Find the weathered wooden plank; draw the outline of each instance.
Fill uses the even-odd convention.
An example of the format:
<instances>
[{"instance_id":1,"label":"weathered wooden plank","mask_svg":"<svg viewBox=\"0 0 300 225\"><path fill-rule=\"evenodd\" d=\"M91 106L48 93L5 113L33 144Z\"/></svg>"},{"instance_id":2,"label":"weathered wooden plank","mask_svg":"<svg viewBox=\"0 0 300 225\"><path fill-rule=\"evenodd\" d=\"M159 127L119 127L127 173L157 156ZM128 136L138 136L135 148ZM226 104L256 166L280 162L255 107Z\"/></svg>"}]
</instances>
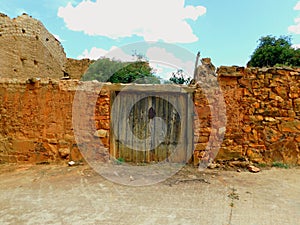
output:
<instances>
[{"instance_id":1,"label":"weathered wooden plank","mask_svg":"<svg viewBox=\"0 0 300 225\"><path fill-rule=\"evenodd\" d=\"M142 128L140 123L141 119L141 107L143 103L143 101L138 101L136 105L135 103L134 110L134 116L135 122L134 120L133 134L134 134L137 141L132 144L136 150L136 163L144 162L144 151L141 151L144 149L141 149L141 142L138 141L141 138L140 133ZM138 96L136 95L131 97L134 99L136 101Z\"/></svg>"},{"instance_id":2,"label":"weathered wooden plank","mask_svg":"<svg viewBox=\"0 0 300 225\"><path fill-rule=\"evenodd\" d=\"M178 142L177 149L179 150L177 151L178 161L176 162L181 163L186 162L186 154L187 138L186 134L187 122L187 107L186 96L182 94L180 94L178 99L179 99L178 105L179 103L180 107L178 107L180 111L181 118L180 119L180 127L178 127L178 130L180 130L180 134L178 134L177 138Z\"/></svg>"},{"instance_id":3,"label":"weathered wooden plank","mask_svg":"<svg viewBox=\"0 0 300 225\"><path fill-rule=\"evenodd\" d=\"M133 127L135 123L134 118L134 111L135 107L134 103L136 98L136 95L131 93L126 93L124 100L125 101L128 107L128 112L129 110L131 111L127 113L129 113L128 118L126 118L127 123L126 130L126 143L128 143L128 145L124 150L124 156L126 160L126 161L131 162L133 159L133 151L134 151L131 146L132 146L133 143L132 134L134 128ZM129 108L131 106L133 107L130 109Z\"/></svg>"},{"instance_id":4,"label":"weathered wooden plank","mask_svg":"<svg viewBox=\"0 0 300 225\"><path fill-rule=\"evenodd\" d=\"M148 110L151 106L148 105L151 104L151 101L149 101L149 97L144 96L144 103L142 107L141 106L142 112L143 130L142 129L143 134L144 144L144 149L145 158L146 162L150 162L152 161L151 154L151 149L150 142L147 141L147 139L150 135L149 125Z\"/></svg>"},{"instance_id":5,"label":"weathered wooden plank","mask_svg":"<svg viewBox=\"0 0 300 225\"><path fill-rule=\"evenodd\" d=\"M192 158L194 147L194 105L192 100L193 98L193 93L189 93L188 95L187 93L187 122L186 133L187 145L186 143L187 159L185 160L190 161Z\"/></svg>"},{"instance_id":6,"label":"weathered wooden plank","mask_svg":"<svg viewBox=\"0 0 300 225\"><path fill-rule=\"evenodd\" d=\"M151 149L153 149L155 161L159 161L160 157L159 157L160 152L158 147L157 146L156 148L157 144L155 136L156 138L156 126L155 119L153 118L148 120L151 126L151 138L152 136L151 143ZM157 97L153 96L151 98L152 103L152 107L155 111L157 113L157 110L159 106L159 99ZM155 115L157 116L159 115Z\"/></svg>"},{"instance_id":7,"label":"weathered wooden plank","mask_svg":"<svg viewBox=\"0 0 300 225\"><path fill-rule=\"evenodd\" d=\"M170 139L169 139L171 144L176 144L177 140L176 139L176 123L177 117L176 119L177 114L176 107L175 109L173 105L170 108L169 115L169 123L170 135ZM177 102L177 95L172 94L172 95L169 96L169 99L171 103L173 102Z\"/></svg>"},{"instance_id":8,"label":"weathered wooden plank","mask_svg":"<svg viewBox=\"0 0 300 225\"><path fill-rule=\"evenodd\" d=\"M152 130L153 125L152 120L154 119L150 119L149 112L149 111L151 107L154 108L156 107L156 102L154 98L148 94L147 101L147 102L145 105L146 114L145 115L145 119L147 126L146 137L150 139L150 141L145 143L146 145L147 154L149 155L149 161L157 161L154 147L154 140Z\"/></svg>"},{"instance_id":9,"label":"weathered wooden plank","mask_svg":"<svg viewBox=\"0 0 300 225\"><path fill-rule=\"evenodd\" d=\"M159 134L161 135L160 140L163 140L160 145L161 145L162 149L161 150L161 160L159 161L163 161L167 159L168 155L168 148L166 144L165 143L165 139L167 131L167 126L166 129L164 132ZM163 98L160 98L160 104L159 115L163 120L163 122L167 125L168 121L165 121L164 119L164 115L166 110L166 106L169 104L168 101Z\"/></svg>"},{"instance_id":10,"label":"weathered wooden plank","mask_svg":"<svg viewBox=\"0 0 300 225\"><path fill-rule=\"evenodd\" d=\"M167 103L165 107L165 119L167 126L166 136L163 144L166 146L167 155L166 156L166 161L169 161L170 151L170 147L169 149L170 143L170 137L171 133L170 126L170 120L171 116L170 111L171 111L173 107L169 101L169 95L167 94L166 93L165 98L167 102Z\"/></svg>"},{"instance_id":11,"label":"weathered wooden plank","mask_svg":"<svg viewBox=\"0 0 300 225\"><path fill-rule=\"evenodd\" d=\"M110 112L110 135L109 133L110 141L110 148L109 150L110 156L109 158L111 159L116 158L116 153L117 149L118 149L116 145L117 145L115 136L112 124L112 121L116 118L116 114L115 111L112 111L113 102L116 96L116 92L112 91L111 90L110 97L111 95L110 102L110 107L111 111Z\"/></svg>"},{"instance_id":12,"label":"weathered wooden plank","mask_svg":"<svg viewBox=\"0 0 300 225\"><path fill-rule=\"evenodd\" d=\"M126 92L132 91L133 92L139 92L158 93L178 93L192 93L195 91L195 87L186 86L186 85L166 84L114 84L106 83L108 84L103 84L103 88L107 88L112 91L122 91L122 89L126 88Z\"/></svg>"},{"instance_id":13,"label":"weathered wooden plank","mask_svg":"<svg viewBox=\"0 0 300 225\"><path fill-rule=\"evenodd\" d=\"M124 159L125 144L124 141L126 137L126 119L123 113L126 109L126 103L127 99L125 98L124 100L123 97L124 96L118 96L122 98L122 99L119 99L118 123L119 123L118 130L118 135L120 143L119 144L119 157L120 159ZM121 94L123 95L123 93Z\"/></svg>"},{"instance_id":14,"label":"weathered wooden plank","mask_svg":"<svg viewBox=\"0 0 300 225\"><path fill-rule=\"evenodd\" d=\"M120 146L119 152L120 154L120 158L122 158L126 161L130 160L131 151L130 144L131 139L130 132L131 127L130 126L129 112L129 108L132 104L133 99L131 95L128 96L128 93L122 92L121 94L120 105L121 105L119 113L119 118L120 122L119 131L120 141L121 139L122 143Z\"/></svg>"},{"instance_id":15,"label":"weathered wooden plank","mask_svg":"<svg viewBox=\"0 0 300 225\"><path fill-rule=\"evenodd\" d=\"M169 151L168 154L169 161L173 162L175 160L176 156L176 152L173 151L173 146L176 146L177 141L176 138L176 120L177 122L176 113L177 113L176 109L173 104L177 102L178 98L176 94L170 94L169 97L169 102L172 103L171 105L170 103L169 116L169 121L168 121L170 133L169 139L168 150Z\"/></svg>"}]
</instances>

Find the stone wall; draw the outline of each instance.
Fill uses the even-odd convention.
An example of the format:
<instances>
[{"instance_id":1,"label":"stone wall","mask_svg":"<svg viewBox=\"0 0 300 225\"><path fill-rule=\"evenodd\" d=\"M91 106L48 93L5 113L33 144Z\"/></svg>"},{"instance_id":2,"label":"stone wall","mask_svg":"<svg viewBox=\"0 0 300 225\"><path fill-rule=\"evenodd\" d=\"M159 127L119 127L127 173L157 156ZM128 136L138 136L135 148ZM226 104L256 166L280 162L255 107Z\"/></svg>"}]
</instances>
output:
<instances>
[{"instance_id":1,"label":"stone wall","mask_svg":"<svg viewBox=\"0 0 300 225\"><path fill-rule=\"evenodd\" d=\"M211 124L211 112L210 107L218 107L217 105L209 104L206 98L198 87L195 93L195 102L200 120L200 129L196 130L200 133L200 138L196 140L194 159L196 164L201 159L213 157L220 161L233 160L247 160L258 163L270 163L276 161L291 164L300 164L300 155L299 151L300 141L300 69L278 68L267 68L263 69L236 67L220 67L217 72L219 82L226 105L226 114L227 122L224 140L217 155L213 153L208 155L209 151L206 151L210 131L218 135L219 130L214 130ZM215 94L215 99L219 96Z\"/></svg>"},{"instance_id":2,"label":"stone wall","mask_svg":"<svg viewBox=\"0 0 300 225\"><path fill-rule=\"evenodd\" d=\"M0 162L22 162L39 163L51 161L72 160L81 160L82 157L78 150L78 146L75 140L72 123L72 105L75 92L78 84L78 80L61 81L48 79L29 82L25 80L8 79L2 78L0 81ZM98 130L103 131L108 130L109 118L108 111L109 113L109 92L104 91L98 101L95 111L95 117L90 120ZM102 136L96 135L89 138L89 142L93 141L96 142L101 138L103 143L108 146L108 135ZM104 105L108 109L103 113L100 105ZM100 110L104 116L99 118ZM98 119L101 118L101 123Z\"/></svg>"},{"instance_id":3,"label":"stone wall","mask_svg":"<svg viewBox=\"0 0 300 225\"><path fill-rule=\"evenodd\" d=\"M221 67L217 70L219 83L226 107L226 114L217 116L216 127L212 123L211 107L219 108L218 101L221 97L217 91L212 88L204 95L203 90L196 83L194 97L196 109L200 122L194 129L195 140L194 163L198 163L201 158L209 160L213 158L217 161L246 160L258 163L270 163L276 161L291 164L300 164L300 69L278 68L259 69L255 68L231 67ZM100 93L95 108L95 113L87 116L84 108L89 106L89 101L83 101L81 109L73 108L73 101L76 89L81 82L77 80L55 80L43 79L39 80L5 79L1 78L0 83L0 162L38 162L68 160L78 160L83 159L78 150L78 145L88 145L87 149L99 151L99 158L106 158L105 154L97 149L97 143L101 140L105 147L109 147L109 130L110 90L109 86ZM72 120L72 109L79 113L91 126L95 126L96 132L86 131L87 137L75 142ZM208 146L208 138L219 139L224 134L224 139L218 152L212 150L214 146ZM227 119L226 128L221 126L217 130L220 121ZM207 147L211 147L212 151L207 151ZM207 95L212 96L208 102ZM89 99L88 95L82 97Z\"/></svg>"}]
</instances>

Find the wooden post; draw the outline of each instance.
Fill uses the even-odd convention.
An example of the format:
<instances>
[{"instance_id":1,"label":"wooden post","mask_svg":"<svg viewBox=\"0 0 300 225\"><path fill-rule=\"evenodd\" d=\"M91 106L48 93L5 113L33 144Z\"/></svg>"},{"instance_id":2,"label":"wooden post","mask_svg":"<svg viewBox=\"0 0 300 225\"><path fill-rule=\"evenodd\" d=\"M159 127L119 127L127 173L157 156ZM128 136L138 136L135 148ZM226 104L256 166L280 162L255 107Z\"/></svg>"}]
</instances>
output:
<instances>
[{"instance_id":1,"label":"wooden post","mask_svg":"<svg viewBox=\"0 0 300 225\"><path fill-rule=\"evenodd\" d=\"M196 58L194 71L194 75L193 79L196 80L197 73L197 69L200 56L200 51L198 51Z\"/></svg>"}]
</instances>

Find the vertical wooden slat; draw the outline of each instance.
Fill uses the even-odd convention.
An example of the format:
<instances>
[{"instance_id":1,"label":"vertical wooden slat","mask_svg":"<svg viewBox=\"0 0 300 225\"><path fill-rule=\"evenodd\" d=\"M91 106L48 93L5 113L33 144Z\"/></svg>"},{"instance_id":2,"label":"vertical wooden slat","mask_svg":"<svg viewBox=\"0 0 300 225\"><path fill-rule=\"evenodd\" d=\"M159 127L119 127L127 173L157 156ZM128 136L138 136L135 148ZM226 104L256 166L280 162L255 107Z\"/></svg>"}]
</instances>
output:
<instances>
[{"instance_id":1,"label":"vertical wooden slat","mask_svg":"<svg viewBox=\"0 0 300 225\"><path fill-rule=\"evenodd\" d=\"M148 96L147 99L147 104L145 106L146 112L146 116L147 130L147 138L150 137L151 141L146 143L146 148L148 152L150 159L150 161L156 161L156 158L155 149L153 149L153 137L151 129L152 129L150 125L151 121L148 116L149 110L151 107L155 108L155 101L152 96Z\"/></svg>"},{"instance_id":2,"label":"vertical wooden slat","mask_svg":"<svg viewBox=\"0 0 300 225\"><path fill-rule=\"evenodd\" d=\"M143 134L144 142L144 150L146 162L151 162L152 160L150 148L151 147L146 140L147 140L149 133L149 126L148 115L149 101L149 97L144 96L144 104L142 105L143 115L143 128L144 136Z\"/></svg>"},{"instance_id":3,"label":"vertical wooden slat","mask_svg":"<svg viewBox=\"0 0 300 225\"><path fill-rule=\"evenodd\" d=\"M187 114L186 105L187 107L186 100L184 94L180 94L178 100L179 98L180 112L181 117L180 120L180 124L181 126L177 129L180 130L180 136L177 137L178 141L178 162L181 163L186 161L186 154L187 138L186 134L187 122Z\"/></svg>"},{"instance_id":4,"label":"vertical wooden slat","mask_svg":"<svg viewBox=\"0 0 300 225\"><path fill-rule=\"evenodd\" d=\"M187 153L187 157L189 157L185 160L190 161L191 159L193 154L194 144L194 107L192 99L193 99L193 95L192 93L188 93L186 98L187 98L186 102L187 108L187 122L186 133L187 145L186 143L187 149L186 148Z\"/></svg>"},{"instance_id":5,"label":"vertical wooden slat","mask_svg":"<svg viewBox=\"0 0 300 225\"><path fill-rule=\"evenodd\" d=\"M119 100L120 105L118 113L118 120L119 124L118 128L119 146L119 154L118 158L120 158L124 159L124 151L125 145L124 140L126 137L126 118L125 118L123 113L126 108L126 102L127 98L124 99L124 93L121 94L123 95L119 97L123 98Z\"/></svg>"},{"instance_id":6,"label":"vertical wooden slat","mask_svg":"<svg viewBox=\"0 0 300 225\"><path fill-rule=\"evenodd\" d=\"M173 151L173 146L175 145L175 141L176 137L173 135L175 135L175 131L174 126L176 122L176 115L175 113L176 111L173 105L171 104L170 105L168 114L169 114L168 128L169 130L168 150L168 156L169 160L173 162L176 153L174 152ZM170 103L172 103L176 102L176 95L175 97L173 93L171 96L170 94L168 98Z\"/></svg>"},{"instance_id":7,"label":"vertical wooden slat","mask_svg":"<svg viewBox=\"0 0 300 225\"><path fill-rule=\"evenodd\" d=\"M169 150L168 145L165 144L166 140L167 130L166 128L164 135L164 140L162 144L162 145L164 148L163 152L164 156L164 159L162 160L168 160L169 152ZM163 114L162 116L167 126L168 122L167 120L165 120L167 112L168 114L167 110L169 109L169 102L163 98Z\"/></svg>"},{"instance_id":8,"label":"vertical wooden slat","mask_svg":"<svg viewBox=\"0 0 300 225\"><path fill-rule=\"evenodd\" d=\"M165 146L166 150L166 161L169 161L170 149L169 151L170 135L169 123L170 117L170 108L172 108L169 102L169 97L167 93L164 97L165 97L165 101L166 101L164 109L165 109L164 113L164 117L167 127L165 137L163 144Z\"/></svg>"},{"instance_id":9,"label":"vertical wooden slat","mask_svg":"<svg viewBox=\"0 0 300 225\"><path fill-rule=\"evenodd\" d=\"M171 108L170 106L169 113L169 118L168 125L169 123L170 136L169 138L170 144L175 144L176 139L175 135L177 134L174 131L174 127L176 120L176 111L173 105ZM170 102L175 102L176 98L176 96L172 95L170 95L169 98Z\"/></svg>"},{"instance_id":10,"label":"vertical wooden slat","mask_svg":"<svg viewBox=\"0 0 300 225\"><path fill-rule=\"evenodd\" d=\"M140 100L136 103L134 110L134 116L135 120L133 132L135 136L136 140L141 139L142 125L142 121L141 108L143 104L144 104L142 99L138 99ZM134 142L134 147L138 150L134 150L135 152L136 158L136 162L139 163L143 161L143 153L144 153L140 147L139 147L141 143L140 142L136 142L135 144ZM135 97L133 97L136 101L139 96L139 98L141 97L136 94L138 93L135 93Z\"/></svg>"},{"instance_id":11,"label":"vertical wooden slat","mask_svg":"<svg viewBox=\"0 0 300 225\"><path fill-rule=\"evenodd\" d=\"M126 131L125 129L126 137L126 142L128 146L127 145L124 149L124 156L127 162L132 162L133 150L130 145L132 145L133 139L132 141L132 137L130 133L133 131L133 127L135 123L134 120L134 112L133 114L134 108L135 107L133 104L135 96L134 94L130 93L126 93L125 101L128 107L129 105L134 106L130 109L128 109L129 113L128 120L126 117Z\"/></svg>"},{"instance_id":12,"label":"vertical wooden slat","mask_svg":"<svg viewBox=\"0 0 300 225\"><path fill-rule=\"evenodd\" d=\"M159 146L159 147L161 150L161 157L160 161L162 161L166 160L168 153L168 149L166 145L165 144L165 137L166 133L159 133L161 142ZM165 121L166 105L169 103L163 98L164 96L163 94L160 98L160 107L158 111L159 111L159 116L162 120L164 122L167 124L167 121ZM167 130L163 130L166 132L167 132Z\"/></svg>"},{"instance_id":13,"label":"vertical wooden slat","mask_svg":"<svg viewBox=\"0 0 300 225\"><path fill-rule=\"evenodd\" d=\"M116 92L115 91L111 91L110 96L111 96L110 99L110 136L109 134L110 140L110 151L109 149L110 155L109 159L116 158L116 153L117 149L116 145L116 141L113 129L112 122L115 118L116 117L115 112L116 111L112 111L112 107L114 100L116 96Z\"/></svg>"},{"instance_id":14,"label":"vertical wooden slat","mask_svg":"<svg viewBox=\"0 0 300 225\"><path fill-rule=\"evenodd\" d=\"M157 135L158 135L159 130L157 130L157 125L158 124L154 123L154 131L152 132L153 140L153 146L156 146L154 150L156 158L157 158L157 161L161 161L161 150L159 146L157 145L156 136ZM156 116L159 117L160 100L158 97L152 97L154 103L155 101L155 107L154 107L156 112Z\"/></svg>"}]
</instances>

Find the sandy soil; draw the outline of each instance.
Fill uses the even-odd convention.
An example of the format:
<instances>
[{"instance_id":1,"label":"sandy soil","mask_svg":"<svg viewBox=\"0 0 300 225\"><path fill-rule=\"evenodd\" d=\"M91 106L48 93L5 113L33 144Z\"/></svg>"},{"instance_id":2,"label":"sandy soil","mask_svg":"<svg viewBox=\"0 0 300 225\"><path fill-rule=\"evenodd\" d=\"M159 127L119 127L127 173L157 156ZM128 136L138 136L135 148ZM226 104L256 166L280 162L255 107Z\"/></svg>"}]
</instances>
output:
<instances>
[{"instance_id":1,"label":"sandy soil","mask_svg":"<svg viewBox=\"0 0 300 225\"><path fill-rule=\"evenodd\" d=\"M173 176L165 181L153 185L137 186L121 185L110 181L101 176L87 165L70 167L66 165L0 165L0 224L131 224L211 224L215 225L222 224L251 224L255 225L262 224L299 224L300 218L300 168L286 169L271 168L263 170L259 173L254 174L247 171L238 172L234 171L209 170L199 171L194 167L186 166ZM134 183L134 178L127 178Z\"/></svg>"}]
</instances>

